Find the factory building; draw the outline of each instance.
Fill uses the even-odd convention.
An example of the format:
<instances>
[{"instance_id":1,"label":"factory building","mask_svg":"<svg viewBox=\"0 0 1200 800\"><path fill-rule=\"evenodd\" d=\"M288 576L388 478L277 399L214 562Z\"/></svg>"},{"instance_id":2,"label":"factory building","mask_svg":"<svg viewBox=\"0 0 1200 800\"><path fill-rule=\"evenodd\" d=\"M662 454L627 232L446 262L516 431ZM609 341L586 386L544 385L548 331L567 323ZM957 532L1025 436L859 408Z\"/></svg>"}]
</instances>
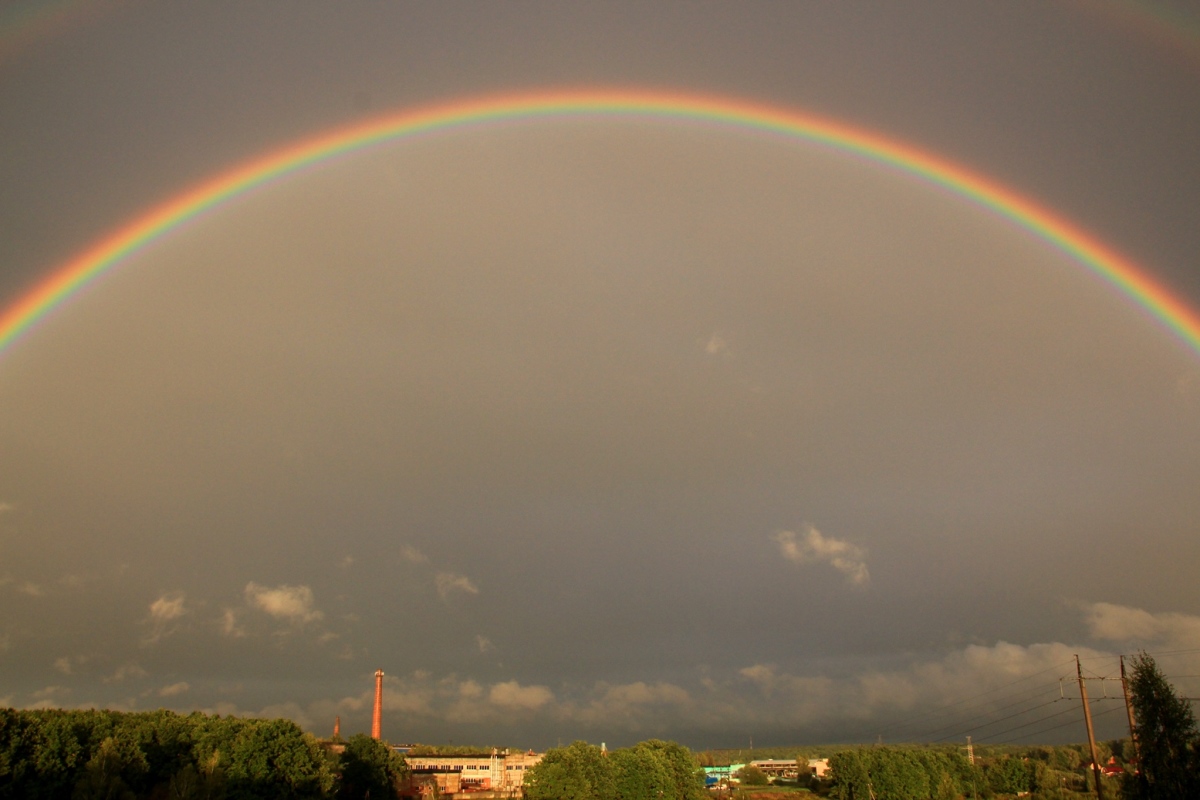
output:
<instances>
[{"instance_id":1,"label":"factory building","mask_svg":"<svg viewBox=\"0 0 1200 800\"><path fill-rule=\"evenodd\" d=\"M429 797L434 795L443 796L479 792L489 792L517 797L521 793L526 771L542 760L543 754L533 752L503 753L493 752L489 754L479 754L467 756L407 755L410 772L410 785L404 793L407 796Z\"/></svg>"}]
</instances>

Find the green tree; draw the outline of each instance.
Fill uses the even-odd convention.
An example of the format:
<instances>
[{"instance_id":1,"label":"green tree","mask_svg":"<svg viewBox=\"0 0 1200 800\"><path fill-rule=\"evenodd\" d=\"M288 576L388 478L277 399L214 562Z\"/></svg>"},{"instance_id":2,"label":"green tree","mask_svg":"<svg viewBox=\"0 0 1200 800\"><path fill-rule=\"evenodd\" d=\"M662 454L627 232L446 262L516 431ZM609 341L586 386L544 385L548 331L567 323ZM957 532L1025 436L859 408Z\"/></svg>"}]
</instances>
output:
<instances>
[{"instance_id":1,"label":"green tree","mask_svg":"<svg viewBox=\"0 0 1200 800\"><path fill-rule=\"evenodd\" d=\"M289 720L277 719L257 721L243 728L231 745L229 766L226 771L228 793L233 798L254 798L258 800L315 797L324 797L332 789L334 777L317 742Z\"/></svg>"},{"instance_id":2,"label":"green tree","mask_svg":"<svg viewBox=\"0 0 1200 800\"><path fill-rule=\"evenodd\" d=\"M866 800L873 797L871 780L866 761L861 750L846 750L831 755L829 762L832 779L831 795L838 800Z\"/></svg>"},{"instance_id":3,"label":"green tree","mask_svg":"<svg viewBox=\"0 0 1200 800\"><path fill-rule=\"evenodd\" d=\"M924 800L931 795L929 778L919 758L911 752L889 748L877 748L869 751L869 771L874 791L878 797L885 797L891 800Z\"/></svg>"},{"instance_id":4,"label":"green tree","mask_svg":"<svg viewBox=\"0 0 1200 800\"><path fill-rule=\"evenodd\" d=\"M84 773L75 786L72 796L73 800L136 800L136 796L121 775L128 767L129 753L125 748L121 748L113 738L104 739L95 753L86 764Z\"/></svg>"},{"instance_id":5,"label":"green tree","mask_svg":"<svg viewBox=\"0 0 1200 800\"><path fill-rule=\"evenodd\" d=\"M12 709L0 709L0 798L18 798L28 796L31 782L36 778L36 759L41 737L40 725L37 719Z\"/></svg>"},{"instance_id":6,"label":"green tree","mask_svg":"<svg viewBox=\"0 0 1200 800\"><path fill-rule=\"evenodd\" d=\"M612 800L616 797L612 785L611 765L600 753L600 749L580 740L567 747L556 747L547 751L544 758L524 775L524 794L527 800L597 800L601 798Z\"/></svg>"},{"instance_id":7,"label":"green tree","mask_svg":"<svg viewBox=\"0 0 1200 800\"><path fill-rule=\"evenodd\" d=\"M989 764L984 771L988 786L997 793L1017 794L1030 792L1034 787L1034 779L1033 770L1029 762L1015 756L1005 756Z\"/></svg>"},{"instance_id":8,"label":"green tree","mask_svg":"<svg viewBox=\"0 0 1200 800\"><path fill-rule=\"evenodd\" d=\"M349 739L338 760L340 775L337 797L349 800L395 798L408 771L404 758L390 749L385 743L364 734L356 734Z\"/></svg>"},{"instance_id":9,"label":"green tree","mask_svg":"<svg viewBox=\"0 0 1200 800\"><path fill-rule=\"evenodd\" d=\"M766 773L759 768L753 765L748 765L740 769L737 776L742 784L749 786L764 786L769 784L769 779Z\"/></svg>"},{"instance_id":10,"label":"green tree","mask_svg":"<svg viewBox=\"0 0 1200 800\"><path fill-rule=\"evenodd\" d=\"M655 800L672 797L674 793L674 780L669 768L654 750L640 746L615 751L608 756L613 792L618 800Z\"/></svg>"},{"instance_id":11,"label":"green tree","mask_svg":"<svg viewBox=\"0 0 1200 800\"><path fill-rule=\"evenodd\" d=\"M1144 652L1134 658L1128 682L1130 700L1133 710L1140 757L1138 775L1127 777L1123 785L1123 796L1140 800L1161 800L1200 796L1200 761L1197 757L1197 725L1189 703L1176 695L1173 688L1160 671L1152 658Z\"/></svg>"},{"instance_id":12,"label":"green tree","mask_svg":"<svg viewBox=\"0 0 1200 800\"><path fill-rule=\"evenodd\" d=\"M704 779L704 772L690 751L685 747L674 742L652 739L638 743L635 748L651 753L666 769L670 778L670 789L665 797L677 800L704 800L707 796Z\"/></svg>"}]
</instances>

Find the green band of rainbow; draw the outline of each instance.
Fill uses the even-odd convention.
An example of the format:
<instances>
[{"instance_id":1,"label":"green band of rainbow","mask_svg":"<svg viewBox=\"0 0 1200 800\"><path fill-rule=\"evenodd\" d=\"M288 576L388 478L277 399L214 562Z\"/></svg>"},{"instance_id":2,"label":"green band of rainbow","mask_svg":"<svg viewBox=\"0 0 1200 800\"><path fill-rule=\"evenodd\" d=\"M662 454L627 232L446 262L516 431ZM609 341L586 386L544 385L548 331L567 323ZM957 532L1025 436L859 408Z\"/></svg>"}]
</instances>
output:
<instances>
[{"instance_id":1,"label":"green band of rainbow","mask_svg":"<svg viewBox=\"0 0 1200 800\"><path fill-rule=\"evenodd\" d=\"M636 91L578 90L505 95L467 100L398 113L340 129L289 146L225 172L160 205L106 237L57 270L0 315L0 356L25 331L89 282L141 248L199 214L253 188L323 160L386 141L484 123L579 117L647 118L723 125L822 144L896 168L986 207L1050 243L1116 287L1168 327L1196 353L1200 355L1200 316L1130 261L1062 217L990 179L905 144L828 119L735 100L703 96Z\"/></svg>"}]
</instances>

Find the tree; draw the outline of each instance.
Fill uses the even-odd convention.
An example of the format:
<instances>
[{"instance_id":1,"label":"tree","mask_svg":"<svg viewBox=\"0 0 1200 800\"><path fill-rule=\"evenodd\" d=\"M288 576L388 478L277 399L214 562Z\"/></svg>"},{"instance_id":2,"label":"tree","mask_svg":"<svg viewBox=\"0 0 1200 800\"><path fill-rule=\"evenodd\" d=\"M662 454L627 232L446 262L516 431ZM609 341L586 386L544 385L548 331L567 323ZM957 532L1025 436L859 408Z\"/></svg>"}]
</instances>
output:
<instances>
[{"instance_id":1,"label":"tree","mask_svg":"<svg viewBox=\"0 0 1200 800\"><path fill-rule=\"evenodd\" d=\"M1198 734L1196 722L1188 701L1178 697L1151 657L1143 652L1133 659L1128 688L1135 719L1135 729L1140 757L1139 770L1136 775L1128 776L1123 785L1123 796L1140 800L1154 800L1200 796L1200 761L1197 757Z\"/></svg>"},{"instance_id":2,"label":"tree","mask_svg":"<svg viewBox=\"0 0 1200 800\"><path fill-rule=\"evenodd\" d=\"M1033 787L1034 776L1032 767L1028 762L1021 758L1013 756L1005 756L993 762L985 767L985 774L987 782L991 789L998 793L1017 794L1030 792Z\"/></svg>"},{"instance_id":3,"label":"tree","mask_svg":"<svg viewBox=\"0 0 1200 800\"><path fill-rule=\"evenodd\" d=\"M764 786L769 784L769 779L765 772L756 766L752 765L748 765L739 770L738 775L739 779L744 785L751 786Z\"/></svg>"},{"instance_id":4,"label":"tree","mask_svg":"<svg viewBox=\"0 0 1200 800\"><path fill-rule=\"evenodd\" d=\"M28 796L30 784L36 779L35 763L40 743L40 725L36 719L11 709L0 709L0 798L16 798Z\"/></svg>"},{"instance_id":5,"label":"tree","mask_svg":"<svg viewBox=\"0 0 1200 800\"><path fill-rule=\"evenodd\" d=\"M525 796L531 800L612 800L616 799L611 763L602 753L600 748L581 741L577 741L565 748L555 748L548 751L542 761L525 774Z\"/></svg>"},{"instance_id":6,"label":"tree","mask_svg":"<svg viewBox=\"0 0 1200 800\"><path fill-rule=\"evenodd\" d=\"M612 782L616 797L620 800L655 800L674 796L673 779L668 768L653 750L638 745L633 748L617 750L607 757L611 768Z\"/></svg>"},{"instance_id":7,"label":"tree","mask_svg":"<svg viewBox=\"0 0 1200 800\"><path fill-rule=\"evenodd\" d=\"M835 753L829 760L832 782L832 796L839 800L866 800L874 795L866 761L861 750L848 750Z\"/></svg>"},{"instance_id":8,"label":"tree","mask_svg":"<svg viewBox=\"0 0 1200 800\"><path fill-rule=\"evenodd\" d=\"M349 739L338 761L341 776L338 791L338 798L358 800L365 798L380 800L397 797L400 785L408 772L404 757L393 751L384 743L364 734L356 734Z\"/></svg>"},{"instance_id":9,"label":"tree","mask_svg":"<svg viewBox=\"0 0 1200 800\"><path fill-rule=\"evenodd\" d=\"M253 798L257 800L285 799L326 796L332 787L334 778L316 741L289 720L258 720L244 727L231 745L229 765L227 769L227 787L230 798Z\"/></svg>"},{"instance_id":10,"label":"tree","mask_svg":"<svg viewBox=\"0 0 1200 800\"><path fill-rule=\"evenodd\" d=\"M544 760L525 772L524 781L524 795L527 800L592 800L592 787L582 775L566 763L554 761L548 763Z\"/></svg>"},{"instance_id":11,"label":"tree","mask_svg":"<svg viewBox=\"0 0 1200 800\"><path fill-rule=\"evenodd\" d=\"M671 790L666 797L676 800L704 800L706 796L704 772L690 751L685 747L674 742L652 739L637 744L635 749L645 751L653 755L666 769L670 777Z\"/></svg>"},{"instance_id":12,"label":"tree","mask_svg":"<svg viewBox=\"0 0 1200 800\"><path fill-rule=\"evenodd\" d=\"M72 797L76 800L135 800L136 796L129 788L121 773L127 769L129 757L111 736L103 740L96 752L86 764L84 774L76 784Z\"/></svg>"}]
</instances>

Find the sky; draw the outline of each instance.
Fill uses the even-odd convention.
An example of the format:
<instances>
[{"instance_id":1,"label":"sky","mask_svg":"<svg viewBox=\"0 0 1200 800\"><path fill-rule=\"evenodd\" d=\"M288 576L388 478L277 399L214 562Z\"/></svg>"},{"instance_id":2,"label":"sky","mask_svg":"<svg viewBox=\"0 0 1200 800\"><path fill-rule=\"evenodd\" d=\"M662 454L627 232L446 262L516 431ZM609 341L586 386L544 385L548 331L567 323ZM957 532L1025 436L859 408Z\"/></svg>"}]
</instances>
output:
<instances>
[{"instance_id":1,"label":"sky","mask_svg":"<svg viewBox=\"0 0 1200 800\"><path fill-rule=\"evenodd\" d=\"M289 717L318 735L369 730L374 670L385 670L383 733L390 741L545 747L580 739L618 746L657 736L697 747L884 741L1069 742L1085 738L1073 657L1080 655L1100 737L1123 736L1118 655L1148 650L1183 692L1200 693L1200 442L1200 352L1069 254L991 209L901 170L829 147L732 126L595 115L468 126L390 142L321 162L217 205L119 262L0 352L0 703L20 708L102 706ZM1183 3L1054 2L325 4L12 3L0 12L0 313L92 245L204 181L302 140L388 114L503 94L593 89L687 93L818 115L938 156L1052 210L1129 259L1195 313L1200 302L1200 15Z\"/></svg>"}]
</instances>

